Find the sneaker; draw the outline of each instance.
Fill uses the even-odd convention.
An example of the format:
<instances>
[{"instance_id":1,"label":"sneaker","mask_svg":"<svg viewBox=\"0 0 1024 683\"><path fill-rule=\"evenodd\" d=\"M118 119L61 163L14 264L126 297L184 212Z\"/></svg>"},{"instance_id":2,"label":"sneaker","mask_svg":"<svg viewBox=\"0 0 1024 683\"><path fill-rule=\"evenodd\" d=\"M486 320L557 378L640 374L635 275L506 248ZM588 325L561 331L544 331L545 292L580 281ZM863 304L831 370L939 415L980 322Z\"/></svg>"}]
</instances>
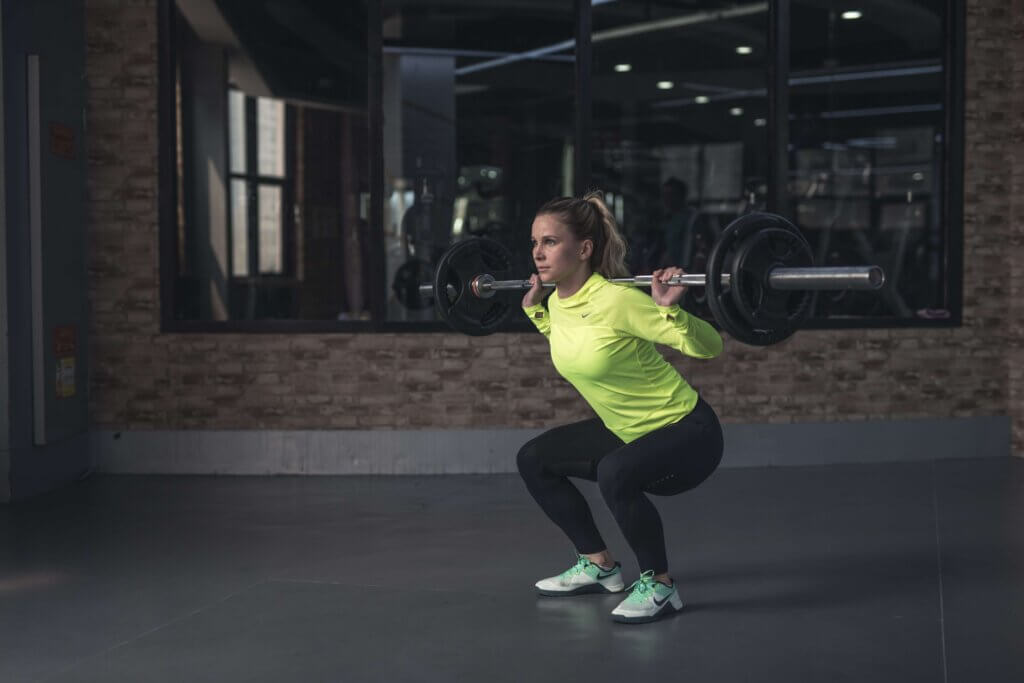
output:
<instances>
[{"instance_id":1,"label":"sneaker","mask_svg":"<svg viewBox=\"0 0 1024 683\"><path fill-rule=\"evenodd\" d=\"M674 582L671 588L655 580L653 569L642 573L639 579L630 586L631 591L627 598L611 613L614 621L625 623L643 623L653 621L667 615L681 610L682 602Z\"/></svg>"},{"instance_id":2,"label":"sneaker","mask_svg":"<svg viewBox=\"0 0 1024 683\"><path fill-rule=\"evenodd\" d=\"M620 563L616 563L612 569L603 569L583 556L579 554L576 564L558 575L540 580L535 585L539 593L546 596L569 596L588 593L613 593L620 592L625 588L621 575Z\"/></svg>"}]
</instances>

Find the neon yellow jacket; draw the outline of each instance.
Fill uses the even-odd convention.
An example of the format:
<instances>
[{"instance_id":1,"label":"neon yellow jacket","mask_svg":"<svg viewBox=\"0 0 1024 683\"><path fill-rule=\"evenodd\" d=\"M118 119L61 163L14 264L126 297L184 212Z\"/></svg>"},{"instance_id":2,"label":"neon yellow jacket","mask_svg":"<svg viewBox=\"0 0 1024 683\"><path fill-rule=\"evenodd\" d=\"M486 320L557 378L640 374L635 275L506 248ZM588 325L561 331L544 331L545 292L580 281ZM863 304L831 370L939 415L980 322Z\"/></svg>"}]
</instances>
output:
<instances>
[{"instance_id":1,"label":"neon yellow jacket","mask_svg":"<svg viewBox=\"0 0 1024 683\"><path fill-rule=\"evenodd\" d=\"M695 358L713 358L722 352L722 338L710 324L682 310L679 306L659 307L648 294L633 287L611 283L595 272L576 293L562 300L555 291L548 299L548 312L541 304L524 308L525 313L549 340L552 360L557 371L577 389L609 430L628 443L655 429L676 422L693 410L698 399L697 393L659 353L653 344L664 344Z\"/></svg>"}]
</instances>

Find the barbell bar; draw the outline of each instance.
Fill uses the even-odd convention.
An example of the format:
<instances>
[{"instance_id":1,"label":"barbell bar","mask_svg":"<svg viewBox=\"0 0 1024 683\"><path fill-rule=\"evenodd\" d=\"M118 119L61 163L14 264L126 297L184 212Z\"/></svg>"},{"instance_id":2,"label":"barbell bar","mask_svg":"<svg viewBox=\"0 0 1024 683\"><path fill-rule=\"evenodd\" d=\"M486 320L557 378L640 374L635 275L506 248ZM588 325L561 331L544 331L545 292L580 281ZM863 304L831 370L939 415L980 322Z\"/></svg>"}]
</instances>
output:
<instances>
[{"instance_id":1,"label":"barbell bar","mask_svg":"<svg viewBox=\"0 0 1024 683\"><path fill-rule=\"evenodd\" d=\"M840 267L774 268L768 274L769 288L780 290L806 290L811 291L840 290L878 290L885 284L884 270L878 266L848 266ZM532 286L529 280L495 280L492 275L484 273L476 276L469 283L470 291L479 298L491 298L497 291L512 290L528 291ZM671 286L706 287L706 275L698 273L672 277L664 284ZM652 287L653 275L642 275L623 278L608 278L609 282L640 287ZM419 287L420 294L426 296L433 295L433 284L424 284ZM722 287L730 286L731 277L730 273L722 273L720 280ZM541 285L546 289L553 289L557 284L548 282Z\"/></svg>"},{"instance_id":2,"label":"barbell bar","mask_svg":"<svg viewBox=\"0 0 1024 683\"><path fill-rule=\"evenodd\" d=\"M703 302L719 327L740 342L756 346L766 346L782 342L798 330L811 313L815 290L879 290L886 282L885 272L878 265L861 265L816 267L810 244L790 221L776 214L754 212L737 218L726 227L707 255L706 272L670 277L669 285L705 288ZM454 329L475 336L491 334L519 307L511 298L494 296L501 290L525 291L532 287L529 280L497 279L509 273L513 266L512 254L501 244L485 238L473 238L455 243L439 258L430 284L415 285L417 269L410 270L396 287L396 293L408 292L417 299L432 298L437 315ZM614 283L650 288L653 275L610 279ZM555 287L555 283L542 283L547 290Z\"/></svg>"}]
</instances>

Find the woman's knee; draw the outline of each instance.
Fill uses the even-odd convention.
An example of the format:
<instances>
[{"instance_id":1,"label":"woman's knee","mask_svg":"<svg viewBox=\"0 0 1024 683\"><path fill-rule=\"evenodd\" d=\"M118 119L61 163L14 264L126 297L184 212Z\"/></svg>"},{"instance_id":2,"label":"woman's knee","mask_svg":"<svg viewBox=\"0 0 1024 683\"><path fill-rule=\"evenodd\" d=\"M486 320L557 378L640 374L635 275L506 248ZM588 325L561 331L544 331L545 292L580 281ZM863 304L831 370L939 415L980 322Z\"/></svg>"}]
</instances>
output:
<instances>
[{"instance_id":1,"label":"woman's knee","mask_svg":"<svg viewBox=\"0 0 1024 683\"><path fill-rule=\"evenodd\" d=\"M519 473L524 477L534 476L540 473L542 469L541 451L537 443L538 439L533 439L525 444L519 449L516 460Z\"/></svg>"},{"instance_id":2,"label":"woman's knee","mask_svg":"<svg viewBox=\"0 0 1024 683\"><path fill-rule=\"evenodd\" d=\"M673 496L694 489L710 477L719 466L723 451L719 448L709 450L702 459L697 459L688 467L679 471L670 473L648 484L644 490L648 493L660 496Z\"/></svg>"},{"instance_id":3,"label":"woman's knee","mask_svg":"<svg viewBox=\"0 0 1024 683\"><path fill-rule=\"evenodd\" d=\"M597 484L606 502L628 497L633 488L628 480L626 474L614 459L606 458L599 463L596 473Z\"/></svg>"}]
</instances>

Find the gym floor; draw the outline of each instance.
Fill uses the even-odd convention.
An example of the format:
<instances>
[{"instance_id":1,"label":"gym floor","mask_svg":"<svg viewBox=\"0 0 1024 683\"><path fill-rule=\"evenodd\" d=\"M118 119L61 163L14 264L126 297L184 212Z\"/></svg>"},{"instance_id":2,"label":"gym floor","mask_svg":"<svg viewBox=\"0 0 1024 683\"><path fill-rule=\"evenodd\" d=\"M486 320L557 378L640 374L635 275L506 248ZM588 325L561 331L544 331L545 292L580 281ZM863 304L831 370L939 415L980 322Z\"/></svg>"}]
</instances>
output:
<instances>
[{"instance_id":1,"label":"gym floor","mask_svg":"<svg viewBox=\"0 0 1024 683\"><path fill-rule=\"evenodd\" d=\"M1024 459L994 458L899 464L719 470L697 490L657 502L665 523L670 559L686 605L682 613L649 625L620 625L607 617L622 596L536 597L531 584L571 565L573 550L533 503L517 476L251 478L95 476L55 493L0 510L0 681L583 681L643 680L728 681L1020 682L1024 676ZM636 579L636 565L592 483L580 483L610 546L623 562L627 581Z\"/></svg>"}]
</instances>

